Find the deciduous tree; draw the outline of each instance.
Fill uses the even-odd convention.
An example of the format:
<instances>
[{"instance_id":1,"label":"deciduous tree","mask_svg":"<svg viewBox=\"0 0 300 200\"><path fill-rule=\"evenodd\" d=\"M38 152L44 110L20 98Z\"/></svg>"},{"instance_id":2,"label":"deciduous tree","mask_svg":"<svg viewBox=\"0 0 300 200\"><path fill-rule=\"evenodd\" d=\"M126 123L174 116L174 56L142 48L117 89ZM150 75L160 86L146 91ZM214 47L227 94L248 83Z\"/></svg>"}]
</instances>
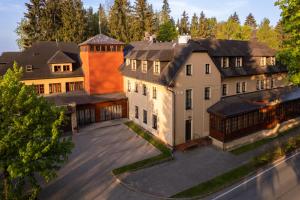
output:
<instances>
[{"instance_id":1,"label":"deciduous tree","mask_svg":"<svg viewBox=\"0 0 300 200\"><path fill-rule=\"evenodd\" d=\"M22 75L22 70L15 64L13 69L8 69L5 75L0 78L0 168L0 172L3 176L3 185L0 197L5 200L16 199L36 199L40 188L36 177L42 177L47 181L51 180L56 175L56 171L67 158L73 146L71 140L61 138L61 132L60 128L65 119L64 111L48 102L45 98L37 96L33 86L27 86L20 82Z\"/></svg>"}]
</instances>

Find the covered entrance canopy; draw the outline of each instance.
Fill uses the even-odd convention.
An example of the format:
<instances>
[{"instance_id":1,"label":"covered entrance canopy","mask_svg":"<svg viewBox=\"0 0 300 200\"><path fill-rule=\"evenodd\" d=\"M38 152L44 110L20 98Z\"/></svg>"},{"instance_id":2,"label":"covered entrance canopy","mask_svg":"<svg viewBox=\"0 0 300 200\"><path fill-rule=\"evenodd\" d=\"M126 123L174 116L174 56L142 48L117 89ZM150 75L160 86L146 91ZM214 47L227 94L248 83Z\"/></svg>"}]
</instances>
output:
<instances>
[{"instance_id":1,"label":"covered entrance canopy","mask_svg":"<svg viewBox=\"0 0 300 200\"><path fill-rule=\"evenodd\" d=\"M300 87L286 87L244 94L222 98L222 99L207 110L210 115L210 136L222 142L228 142L250 134L257 131L274 127L279 123L295 117L300 116Z\"/></svg>"}]
</instances>

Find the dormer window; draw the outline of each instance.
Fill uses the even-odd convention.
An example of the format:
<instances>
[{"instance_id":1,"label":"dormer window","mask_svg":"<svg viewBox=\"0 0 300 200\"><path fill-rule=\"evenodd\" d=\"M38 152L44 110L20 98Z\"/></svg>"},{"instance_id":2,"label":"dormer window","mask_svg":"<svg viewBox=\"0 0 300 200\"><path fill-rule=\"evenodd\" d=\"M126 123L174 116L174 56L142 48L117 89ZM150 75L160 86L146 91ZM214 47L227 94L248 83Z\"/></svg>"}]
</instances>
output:
<instances>
[{"instance_id":1,"label":"dormer window","mask_svg":"<svg viewBox=\"0 0 300 200\"><path fill-rule=\"evenodd\" d=\"M224 68L228 68L229 66L229 57L222 57L221 60L221 67Z\"/></svg>"},{"instance_id":2,"label":"dormer window","mask_svg":"<svg viewBox=\"0 0 300 200\"><path fill-rule=\"evenodd\" d=\"M154 65L153 70L154 74L160 74L160 62L158 61L154 61Z\"/></svg>"},{"instance_id":3,"label":"dormer window","mask_svg":"<svg viewBox=\"0 0 300 200\"><path fill-rule=\"evenodd\" d=\"M276 58L274 57L270 57L270 64L273 66L277 65L276 64Z\"/></svg>"},{"instance_id":4,"label":"dormer window","mask_svg":"<svg viewBox=\"0 0 300 200\"><path fill-rule=\"evenodd\" d=\"M53 70L53 72L61 72L61 65L54 65Z\"/></svg>"},{"instance_id":5,"label":"dormer window","mask_svg":"<svg viewBox=\"0 0 300 200\"><path fill-rule=\"evenodd\" d=\"M266 66L267 64L267 58L265 57L260 57L260 66Z\"/></svg>"},{"instance_id":6,"label":"dormer window","mask_svg":"<svg viewBox=\"0 0 300 200\"><path fill-rule=\"evenodd\" d=\"M136 60L132 60L131 66L132 70L132 71L136 71Z\"/></svg>"},{"instance_id":7,"label":"dormer window","mask_svg":"<svg viewBox=\"0 0 300 200\"><path fill-rule=\"evenodd\" d=\"M142 61L142 72L145 73L147 72L147 61Z\"/></svg>"},{"instance_id":8,"label":"dormer window","mask_svg":"<svg viewBox=\"0 0 300 200\"><path fill-rule=\"evenodd\" d=\"M243 63L242 65L242 57L236 57L236 61L235 66L238 67L242 67Z\"/></svg>"},{"instance_id":9,"label":"dormer window","mask_svg":"<svg viewBox=\"0 0 300 200\"><path fill-rule=\"evenodd\" d=\"M26 65L26 72L32 72L33 70L33 69L32 65Z\"/></svg>"},{"instance_id":10,"label":"dormer window","mask_svg":"<svg viewBox=\"0 0 300 200\"><path fill-rule=\"evenodd\" d=\"M130 64L130 59L126 59L126 66L129 66Z\"/></svg>"},{"instance_id":11,"label":"dormer window","mask_svg":"<svg viewBox=\"0 0 300 200\"><path fill-rule=\"evenodd\" d=\"M70 71L70 66L68 65L63 65L63 71L65 72L66 71Z\"/></svg>"}]
</instances>

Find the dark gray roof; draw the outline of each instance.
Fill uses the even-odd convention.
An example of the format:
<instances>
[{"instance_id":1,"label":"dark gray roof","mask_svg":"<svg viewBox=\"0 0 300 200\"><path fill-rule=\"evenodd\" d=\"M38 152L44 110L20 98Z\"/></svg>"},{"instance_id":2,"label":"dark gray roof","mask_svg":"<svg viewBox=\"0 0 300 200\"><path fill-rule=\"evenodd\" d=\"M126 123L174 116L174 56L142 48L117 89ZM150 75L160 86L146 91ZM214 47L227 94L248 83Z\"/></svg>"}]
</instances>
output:
<instances>
[{"instance_id":1,"label":"dark gray roof","mask_svg":"<svg viewBox=\"0 0 300 200\"><path fill-rule=\"evenodd\" d=\"M103 95L90 95L83 91L76 91L78 92L73 92L58 94L56 94L45 96L46 99L51 102L58 106L63 106L75 103L77 105L93 104L96 103L106 102L119 100L126 99L126 95L123 93L101 94Z\"/></svg>"},{"instance_id":2,"label":"dark gray roof","mask_svg":"<svg viewBox=\"0 0 300 200\"><path fill-rule=\"evenodd\" d=\"M267 45L257 41L258 40L251 40L247 41L239 40L234 40L212 39L199 39L201 40L196 40L196 41L199 45L207 50L210 56L215 57L226 56L230 57L231 56L240 56L244 57L251 56L259 56L257 57L264 56L275 56L276 51L267 46Z\"/></svg>"},{"instance_id":3,"label":"dark gray roof","mask_svg":"<svg viewBox=\"0 0 300 200\"><path fill-rule=\"evenodd\" d=\"M248 112L253 111L265 107L271 103L273 103L277 101L281 103L298 99L300 99L300 87L293 87L289 86L275 89L260 91L249 93L222 98L222 99L212 106L207 110L208 112L216 115L222 117L229 117Z\"/></svg>"},{"instance_id":4,"label":"dark gray roof","mask_svg":"<svg viewBox=\"0 0 300 200\"><path fill-rule=\"evenodd\" d=\"M21 52L13 53L3 53L0 57L0 61L5 59L6 64L0 64L0 74L1 76L5 74L8 68L12 67L14 61L16 61L19 66L25 67L28 65L32 65L33 71L31 72L26 72L24 69L23 80L45 79L54 78L83 77L83 72L81 66L81 62L79 54L79 47L74 43L57 42L53 42L47 41L49 42L38 42L34 43L31 47ZM52 73L48 61L59 51L60 51L72 60L74 61L73 66L73 71L66 73Z\"/></svg>"},{"instance_id":5,"label":"dark gray roof","mask_svg":"<svg viewBox=\"0 0 300 200\"><path fill-rule=\"evenodd\" d=\"M257 65L253 57L267 56L275 56L275 51L266 45L255 40L248 41L230 40L204 39L200 40L191 40L186 44L184 45L173 42L153 43L148 41L134 42L129 45L125 48L125 58L140 60L145 60L152 61L157 60L168 63L164 65L169 66L162 70L160 76L155 76L151 70L151 64L147 74L142 73L140 69L134 72L132 72L129 66L122 65L120 69L123 75L152 82L160 83L160 84L172 86L173 82L179 70L189 57L192 52L208 52L216 66L217 66L223 78L239 76L245 76L261 74L272 74L276 73L287 72L287 68L279 63L275 66L262 67ZM236 67L222 68L219 62L221 56L236 57L240 56L243 57L243 67L239 68Z\"/></svg>"},{"instance_id":6,"label":"dark gray roof","mask_svg":"<svg viewBox=\"0 0 300 200\"><path fill-rule=\"evenodd\" d=\"M63 52L60 50L58 50L48 61L49 64L53 64L68 63L75 63L75 61L68 56Z\"/></svg>"},{"instance_id":7,"label":"dark gray roof","mask_svg":"<svg viewBox=\"0 0 300 200\"><path fill-rule=\"evenodd\" d=\"M88 45L105 44L114 44L121 45L126 44L115 39L102 34L99 34L95 36L80 44L79 44L80 46L84 45Z\"/></svg>"},{"instance_id":8,"label":"dark gray roof","mask_svg":"<svg viewBox=\"0 0 300 200\"><path fill-rule=\"evenodd\" d=\"M0 64L6 64L10 62L10 61L15 59L17 55L18 56L20 53L21 52L3 52L1 56L0 57Z\"/></svg>"}]
</instances>

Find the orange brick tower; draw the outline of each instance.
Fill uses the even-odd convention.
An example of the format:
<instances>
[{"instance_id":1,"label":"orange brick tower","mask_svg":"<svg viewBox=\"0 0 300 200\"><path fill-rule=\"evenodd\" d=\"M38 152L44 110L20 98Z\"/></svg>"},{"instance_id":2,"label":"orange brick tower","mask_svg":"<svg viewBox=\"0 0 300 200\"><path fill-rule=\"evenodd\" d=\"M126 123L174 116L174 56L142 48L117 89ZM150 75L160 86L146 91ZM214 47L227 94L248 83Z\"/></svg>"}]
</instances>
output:
<instances>
[{"instance_id":1,"label":"orange brick tower","mask_svg":"<svg viewBox=\"0 0 300 200\"><path fill-rule=\"evenodd\" d=\"M99 34L80 44L80 56L82 61L82 65L85 77L85 82L84 84L86 92L90 94L106 94L118 92L123 92L123 79L121 73L119 72L119 68L124 61L123 48L124 50L124 43L109 37L102 34Z\"/></svg>"}]
</instances>

